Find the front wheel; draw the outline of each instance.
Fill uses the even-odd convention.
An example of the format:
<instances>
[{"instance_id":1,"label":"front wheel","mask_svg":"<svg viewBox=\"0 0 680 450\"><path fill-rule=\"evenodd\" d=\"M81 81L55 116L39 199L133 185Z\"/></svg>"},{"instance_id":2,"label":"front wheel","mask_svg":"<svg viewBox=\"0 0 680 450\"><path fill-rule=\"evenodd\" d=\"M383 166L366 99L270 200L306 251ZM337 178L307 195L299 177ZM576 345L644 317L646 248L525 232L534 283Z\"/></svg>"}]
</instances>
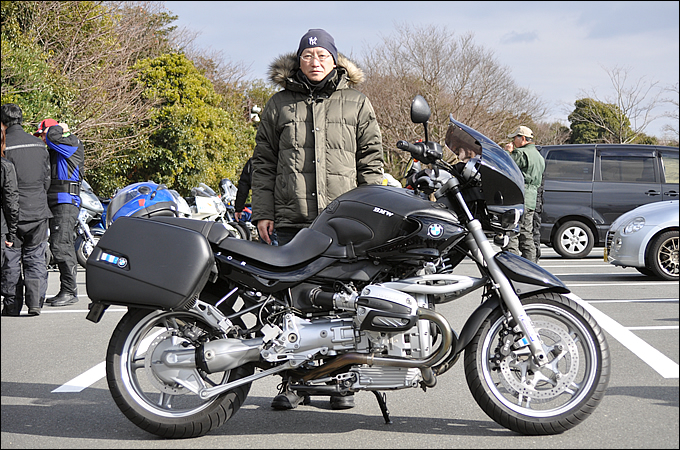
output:
<instances>
[{"instance_id":1,"label":"front wheel","mask_svg":"<svg viewBox=\"0 0 680 450\"><path fill-rule=\"evenodd\" d=\"M78 263L84 268L86 268L86 263L89 256L92 252L94 248L99 242L100 236L96 235L93 235L93 242L90 242L83 234L79 234L75 242L76 256Z\"/></svg>"},{"instance_id":2,"label":"front wheel","mask_svg":"<svg viewBox=\"0 0 680 450\"><path fill-rule=\"evenodd\" d=\"M250 388L250 384L243 385L206 400L200 398L195 392L204 387L209 387L235 380L251 375L254 370L252 366L245 366L219 373L208 374L193 365L169 367L162 362L164 352L180 349L190 349L205 341L220 338L219 333L204 322L200 316L190 311L155 311L131 309L121 320L114 331L108 347L106 363L107 379L110 391L116 404L129 420L144 430L165 438L184 438L201 436L225 423L238 411L245 400Z\"/></svg>"},{"instance_id":3,"label":"front wheel","mask_svg":"<svg viewBox=\"0 0 680 450\"><path fill-rule=\"evenodd\" d=\"M530 435L545 435L561 433L579 424L593 412L604 396L610 373L609 349L603 332L594 319L579 305L566 297L548 293L521 300L525 309L542 341L544 350L550 361L543 367L536 366L527 345L518 345L521 338L513 329L513 325L499 308L491 312L465 351L465 372L468 386L476 401L489 417L501 425L518 433Z\"/></svg>"}]
</instances>

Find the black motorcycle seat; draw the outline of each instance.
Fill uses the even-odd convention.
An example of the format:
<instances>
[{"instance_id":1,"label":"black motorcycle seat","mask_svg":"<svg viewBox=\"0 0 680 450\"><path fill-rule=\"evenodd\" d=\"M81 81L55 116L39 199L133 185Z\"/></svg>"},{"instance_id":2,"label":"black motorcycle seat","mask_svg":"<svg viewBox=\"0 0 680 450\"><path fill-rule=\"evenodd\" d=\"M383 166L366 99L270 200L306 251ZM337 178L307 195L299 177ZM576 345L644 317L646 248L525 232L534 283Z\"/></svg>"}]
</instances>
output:
<instances>
[{"instance_id":1,"label":"black motorcycle seat","mask_svg":"<svg viewBox=\"0 0 680 450\"><path fill-rule=\"evenodd\" d=\"M219 249L240 260L245 260L254 265L264 265L282 268L292 267L306 262L323 254L332 244L332 238L315 230L303 227L289 243L281 246L273 246L241 239L225 239L218 245Z\"/></svg>"}]
</instances>

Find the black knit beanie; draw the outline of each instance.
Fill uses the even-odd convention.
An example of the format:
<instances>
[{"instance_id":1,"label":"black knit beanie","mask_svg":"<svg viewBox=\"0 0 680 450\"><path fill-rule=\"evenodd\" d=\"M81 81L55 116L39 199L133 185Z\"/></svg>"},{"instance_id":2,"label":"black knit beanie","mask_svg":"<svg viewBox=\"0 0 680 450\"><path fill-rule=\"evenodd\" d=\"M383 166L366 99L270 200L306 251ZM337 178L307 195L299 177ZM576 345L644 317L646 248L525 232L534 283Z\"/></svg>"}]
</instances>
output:
<instances>
[{"instance_id":1,"label":"black knit beanie","mask_svg":"<svg viewBox=\"0 0 680 450\"><path fill-rule=\"evenodd\" d=\"M310 29L301 39L297 53L298 58L301 56L303 51L308 48L321 47L327 50L333 57L335 64L337 64L337 51L333 37L323 29Z\"/></svg>"}]
</instances>

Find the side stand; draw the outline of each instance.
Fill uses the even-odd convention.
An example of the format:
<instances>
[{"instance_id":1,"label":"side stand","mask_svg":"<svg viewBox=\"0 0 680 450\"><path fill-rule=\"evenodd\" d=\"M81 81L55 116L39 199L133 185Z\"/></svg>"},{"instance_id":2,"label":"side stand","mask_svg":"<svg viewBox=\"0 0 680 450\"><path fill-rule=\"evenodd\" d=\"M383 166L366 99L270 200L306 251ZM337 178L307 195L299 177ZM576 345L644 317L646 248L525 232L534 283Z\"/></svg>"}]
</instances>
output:
<instances>
[{"instance_id":1,"label":"side stand","mask_svg":"<svg viewBox=\"0 0 680 450\"><path fill-rule=\"evenodd\" d=\"M377 391L372 391L376 398L378 402L384 419L386 424L391 424L393 423L390 418L386 403L386 395Z\"/></svg>"}]
</instances>

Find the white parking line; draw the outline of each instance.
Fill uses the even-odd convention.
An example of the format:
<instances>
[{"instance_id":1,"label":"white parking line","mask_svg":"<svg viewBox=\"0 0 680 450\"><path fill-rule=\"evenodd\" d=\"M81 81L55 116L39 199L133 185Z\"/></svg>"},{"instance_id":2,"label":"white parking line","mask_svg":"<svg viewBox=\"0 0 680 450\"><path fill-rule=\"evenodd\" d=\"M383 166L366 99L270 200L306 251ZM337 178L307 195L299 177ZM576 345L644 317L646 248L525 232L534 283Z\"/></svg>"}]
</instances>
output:
<instances>
[{"instance_id":1,"label":"white parking line","mask_svg":"<svg viewBox=\"0 0 680 450\"><path fill-rule=\"evenodd\" d=\"M570 293L565 295L580 304L593 316L603 330L608 332L613 337L656 371L664 378L680 378L679 374L680 370L678 364L638 337L628 329L606 315L574 294Z\"/></svg>"},{"instance_id":2,"label":"white parking line","mask_svg":"<svg viewBox=\"0 0 680 450\"><path fill-rule=\"evenodd\" d=\"M67 393L80 392L106 376L106 371L105 360L97 365L52 391L52 393ZM165 330L161 329L143 338L137 350L137 354L144 354L153 340Z\"/></svg>"},{"instance_id":3,"label":"white parking line","mask_svg":"<svg viewBox=\"0 0 680 450\"><path fill-rule=\"evenodd\" d=\"M69 381L63 385L50 392L54 393L69 393L80 392L105 376L105 361L104 361Z\"/></svg>"}]
</instances>

